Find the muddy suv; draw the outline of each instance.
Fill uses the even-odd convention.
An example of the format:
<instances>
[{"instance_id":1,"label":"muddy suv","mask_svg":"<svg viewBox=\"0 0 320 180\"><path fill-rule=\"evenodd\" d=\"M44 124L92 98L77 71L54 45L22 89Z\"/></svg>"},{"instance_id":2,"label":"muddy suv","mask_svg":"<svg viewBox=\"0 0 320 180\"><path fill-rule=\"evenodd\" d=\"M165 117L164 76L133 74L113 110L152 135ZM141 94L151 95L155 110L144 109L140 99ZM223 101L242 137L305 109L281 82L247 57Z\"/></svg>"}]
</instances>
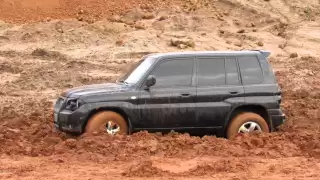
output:
<instances>
[{"instance_id":1,"label":"muddy suv","mask_svg":"<svg viewBox=\"0 0 320 180\"><path fill-rule=\"evenodd\" d=\"M216 51L167 53L151 54L146 56L136 64L117 81L113 83L91 85L74 88L63 93L54 106L54 124L60 131L79 133L101 131L111 134L129 134L143 130L150 132L162 132L166 131L214 133L215 135L230 138L241 133L256 131L268 132L273 131L284 122L285 117L280 108L281 98L281 92L272 69L266 59L271 53L267 51Z\"/></svg>"}]
</instances>

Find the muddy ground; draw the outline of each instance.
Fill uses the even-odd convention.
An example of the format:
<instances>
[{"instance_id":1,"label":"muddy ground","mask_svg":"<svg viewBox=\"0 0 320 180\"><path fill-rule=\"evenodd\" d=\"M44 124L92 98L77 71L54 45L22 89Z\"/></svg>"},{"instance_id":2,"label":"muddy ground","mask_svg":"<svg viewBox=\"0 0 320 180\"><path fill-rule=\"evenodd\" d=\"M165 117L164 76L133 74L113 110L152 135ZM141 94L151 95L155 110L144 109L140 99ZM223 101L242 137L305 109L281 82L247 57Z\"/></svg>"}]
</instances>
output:
<instances>
[{"instance_id":1,"label":"muddy ground","mask_svg":"<svg viewBox=\"0 0 320 180\"><path fill-rule=\"evenodd\" d=\"M75 0L69 1L1 0L0 5L0 113L0 179L80 179L150 179L240 179L320 179L320 10L320 1L294 0L290 1L280 0L261 1L257 0L247 0L149 1L130 0L113 2L108 0L102 1L93 0L87 1ZM282 107L288 119L278 132L246 136L231 140L209 136L199 137L173 133L164 135L142 132L129 136L119 136L111 137L104 135L74 137L54 130L52 116L53 102L63 90L80 85L115 81L128 66L138 60L144 54L154 52L204 50L240 50L243 49L266 49L272 51L270 60L283 91L283 100Z\"/></svg>"}]
</instances>

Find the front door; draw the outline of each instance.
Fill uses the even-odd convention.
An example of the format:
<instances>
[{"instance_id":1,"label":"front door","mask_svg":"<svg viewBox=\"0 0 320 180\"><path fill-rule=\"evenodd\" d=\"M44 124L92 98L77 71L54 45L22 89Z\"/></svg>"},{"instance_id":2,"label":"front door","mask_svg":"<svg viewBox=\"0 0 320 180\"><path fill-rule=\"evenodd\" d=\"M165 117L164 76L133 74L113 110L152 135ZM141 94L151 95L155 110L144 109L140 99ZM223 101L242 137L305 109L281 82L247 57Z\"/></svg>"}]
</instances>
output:
<instances>
[{"instance_id":1,"label":"front door","mask_svg":"<svg viewBox=\"0 0 320 180\"><path fill-rule=\"evenodd\" d=\"M142 121L141 128L150 130L165 129L171 129L175 130L193 126L195 122L195 106L196 89L193 82L194 72L194 58L174 58L172 59L164 59L159 61L149 75L154 75L156 78L156 84L148 90L144 89L144 84L141 88L139 95L139 108L141 112Z\"/></svg>"},{"instance_id":2,"label":"front door","mask_svg":"<svg viewBox=\"0 0 320 180\"><path fill-rule=\"evenodd\" d=\"M219 129L223 127L228 114L230 111L233 105L240 104L244 102L244 89L241 84L237 65L236 58L228 58L220 57L222 58L210 57L202 57L197 59L197 94L196 101L197 126L203 128L217 128Z\"/></svg>"}]
</instances>

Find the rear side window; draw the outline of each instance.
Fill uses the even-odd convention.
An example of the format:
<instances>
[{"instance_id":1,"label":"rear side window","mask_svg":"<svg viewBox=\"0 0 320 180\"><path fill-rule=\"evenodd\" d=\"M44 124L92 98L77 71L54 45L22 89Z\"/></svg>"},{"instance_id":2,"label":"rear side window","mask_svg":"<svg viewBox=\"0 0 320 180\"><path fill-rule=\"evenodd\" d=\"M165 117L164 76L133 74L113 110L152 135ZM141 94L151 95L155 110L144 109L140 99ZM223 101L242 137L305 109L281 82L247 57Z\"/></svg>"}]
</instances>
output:
<instances>
[{"instance_id":1,"label":"rear side window","mask_svg":"<svg viewBox=\"0 0 320 180\"><path fill-rule=\"evenodd\" d=\"M238 57L238 59L241 75L242 81L244 85L253 84L258 84L262 82L263 80L263 76L260 64L258 60L255 56L250 56L246 57Z\"/></svg>"},{"instance_id":2,"label":"rear side window","mask_svg":"<svg viewBox=\"0 0 320 180\"><path fill-rule=\"evenodd\" d=\"M236 60L235 58L226 58L225 62L226 74L226 84L231 85L239 85L240 83L238 71Z\"/></svg>"},{"instance_id":3,"label":"rear side window","mask_svg":"<svg viewBox=\"0 0 320 180\"><path fill-rule=\"evenodd\" d=\"M156 67L151 74L156 76L156 82L155 87L164 87L185 86L191 86L192 81L193 69L194 62L193 58L183 58L179 59L168 59L162 62L157 66Z\"/></svg>"},{"instance_id":4,"label":"rear side window","mask_svg":"<svg viewBox=\"0 0 320 180\"><path fill-rule=\"evenodd\" d=\"M211 58L207 57L209 58L198 58L198 86L210 86L225 85L226 83L225 61L225 59L223 58Z\"/></svg>"}]
</instances>

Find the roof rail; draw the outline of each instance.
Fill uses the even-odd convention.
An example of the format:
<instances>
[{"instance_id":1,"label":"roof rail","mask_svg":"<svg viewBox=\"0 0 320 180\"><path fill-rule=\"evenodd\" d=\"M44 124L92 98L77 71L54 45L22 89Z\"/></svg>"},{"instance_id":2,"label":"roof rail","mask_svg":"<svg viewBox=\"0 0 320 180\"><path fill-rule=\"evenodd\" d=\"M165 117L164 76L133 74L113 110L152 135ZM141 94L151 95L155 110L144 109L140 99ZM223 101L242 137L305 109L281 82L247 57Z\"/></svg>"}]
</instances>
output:
<instances>
[{"instance_id":1,"label":"roof rail","mask_svg":"<svg viewBox=\"0 0 320 180\"><path fill-rule=\"evenodd\" d=\"M249 50L252 51L257 51L264 55L265 57L269 57L271 53L270 51L264 50Z\"/></svg>"}]
</instances>

